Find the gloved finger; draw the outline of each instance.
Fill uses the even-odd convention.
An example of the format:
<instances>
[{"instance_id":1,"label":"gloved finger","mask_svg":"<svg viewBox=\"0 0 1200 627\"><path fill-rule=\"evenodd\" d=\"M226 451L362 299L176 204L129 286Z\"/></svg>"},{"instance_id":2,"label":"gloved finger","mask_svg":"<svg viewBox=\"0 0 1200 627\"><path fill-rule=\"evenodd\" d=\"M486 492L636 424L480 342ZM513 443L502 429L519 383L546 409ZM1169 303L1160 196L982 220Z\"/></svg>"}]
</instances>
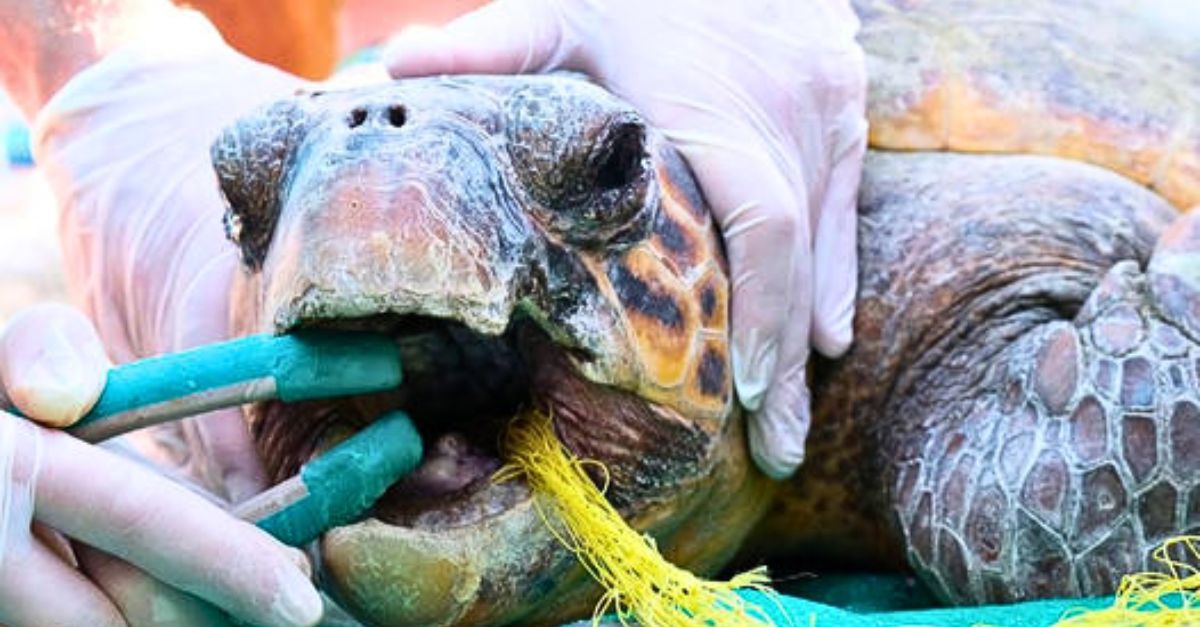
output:
<instances>
[{"instance_id":1,"label":"gloved finger","mask_svg":"<svg viewBox=\"0 0 1200 627\"><path fill-rule=\"evenodd\" d=\"M439 28L415 27L404 30L389 42L382 55L384 63L393 77L422 76L445 73L470 73L501 74L541 72L568 65L576 47L572 41L571 32L564 21L563 8L557 0L496 0Z\"/></svg>"},{"instance_id":2,"label":"gloved finger","mask_svg":"<svg viewBox=\"0 0 1200 627\"><path fill-rule=\"evenodd\" d=\"M725 240L731 275L731 348L734 379L741 402L750 412L750 444L756 464L767 474L776 478L790 475L802 459L809 409L806 402L798 405L788 399L808 398L803 374L808 357L812 311L812 249L808 203L803 184L779 169L771 142L720 109L709 109L696 118L681 117L675 128L703 130L666 130L695 171Z\"/></svg>"},{"instance_id":3,"label":"gloved finger","mask_svg":"<svg viewBox=\"0 0 1200 627\"><path fill-rule=\"evenodd\" d=\"M0 561L0 624L16 627L51 625L77 625L122 626L127 625L117 608L106 595L81 573L61 560L59 556L36 539L31 538L20 550L10 546L5 547L5 554Z\"/></svg>"},{"instance_id":4,"label":"gloved finger","mask_svg":"<svg viewBox=\"0 0 1200 627\"><path fill-rule=\"evenodd\" d=\"M807 243L802 232L794 244L799 250L795 256L798 262L790 276L795 297L791 301L789 309L783 313L785 322L781 331L779 359L775 371L771 373L762 406L750 416L750 443L752 455L760 470L774 479L784 479L792 475L804 459L805 447L811 420L810 397L806 374L810 351L809 327L801 322L813 319L813 281L810 258L806 257Z\"/></svg>"},{"instance_id":5,"label":"gloved finger","mask_svg":"<svg viewBox=\"0 0 1200 627\"><path fill-rule=\"evenodd\" d=\"M36 490L45 462L44 430L29 422L0 412L0 624L13 625L124 625L113 604L84 577L33 535L31 529L36 499Z\"/></svg>"},{"instance_id":6,"label":"gloved finger","mask_svg":"<svg viewBox=\"0 0 1200 627\"><path fill-rule=\"evenodd\" d=\"M260 492L267 487L266 476L256 449L240 410L233 409L214 412L189 419L184 425L184 433L195 459L204 464L204 468L191 468L192 472L203 478L205 486L220 487L229 503L238 503Z\"/></svg>"},{"instance_id":7,"label":"gloved finger","mask_svg":"<svg viewBox=\"0 0 1200 627\"><path fill-rule=\"evenodd\" d=\"M837 157L830 175L814 237L814 302L812 334L812 345L825 356L833 358L840 356L848 349L851 341L857 289L857 196L866 144L866 126L864 121L858 134Z\"/></svg>"},{"instance_id":8,"label":"gloved finger","mask_svg":"<svg viewBox=\"0 0 1200 627\"><path fill-rule=\"evenodd\" d=\"M162 583L130 564L80 543L76 549L82 571L105 593L130 625L148 625L182 627L189 626L228 625L233 623L228 616L213 606L195 597Z\"/></svg>"},{"instance_id":9,"label":"gloved finger","mask_svg":"<svg viewBox=\"0 0 1200 627\"><path fill-rule=\"evenodd\" d=\"M719 130L694 132L666 131L695 171L725 240L730 267L732 292L731 309L733 374L741 403L752 411L761 407L766 390L780 363L784 332L808 339L810 324L809 316L788 320L791 310L811 311L811 253L806 201L771 159L769 149L760 142L745 140L753 132L745 129L739 140L725 139L726 133L740 133L735 120L716 120ZM704 128L705 122L691 123L682 128Z\"/></svg>"},{"instance_id":10,"label":"gloved finger","mask_svg":"<svg viewBox=\"0 0 1200 627\"><path fill-rule=\"evenodd\" d=\"M74 550L69 540L59 532L35 520L31 524L31 534L56 555L65 563L74 568L78 565Z\"/></svg>"},{"instance_id":11,"label":"gloved finger","mask_svg":"<svg viewBox=\"0 0 1200 627\"><path fill-rule=\"evenodd\" d=\"M825 72L824 91L821 106L828 109L823 115L827 132L832 136L828 142L830 170L820 202L820 212L814 235L814 301L812 342L816 349L828 357L839 357L850 345L857 289L857 194L860 183L868 129L865 113L866 86L865 65L861 48L851 47L826 60L830 68Z\"/></svg>"},{"instance_id":12,"label":"gloved finger","mask_svg":"<svg viewBox=\"0 0 1200 627\"><path fill-rule=\"evenodd\" d=\"M790 477L804 460L806 442L811 422L811 399L807 384L805 363L801 362L777 374L767 394L762 408L751 415L748 426L750 447L753 459L760 470L773 479L781 480Z\"/></svg>"},{"instance_id":13,"label":"gloved finger","mask_svg":"<svg viewBox=\"0 0 1200 627\"><path fill-rule=\"evenodd\" d=\"M64 305L50 304L33 306L21 312L11 320L0 339L0 384L10 402L24 414L44 424L60 427L74 423L94 405L103 389L110 363L94 328L82 313Z\"/></svg>"},{"instance_id":14,"label":"gloved finger","mask_svg":"<svg viewBox=\"0 0 1200 627\"><path fill-rule=\"evenodd\" d=\"M43 432L44 460L36 491L36 517L71 537L137 566L158 580L209 601L239 619L258 624L310 625L320 619L322 608L320 596L291 557L291 551L258 528L233 518L201 497L128 460L59 432Z\"/></svg>"}]
</instances>

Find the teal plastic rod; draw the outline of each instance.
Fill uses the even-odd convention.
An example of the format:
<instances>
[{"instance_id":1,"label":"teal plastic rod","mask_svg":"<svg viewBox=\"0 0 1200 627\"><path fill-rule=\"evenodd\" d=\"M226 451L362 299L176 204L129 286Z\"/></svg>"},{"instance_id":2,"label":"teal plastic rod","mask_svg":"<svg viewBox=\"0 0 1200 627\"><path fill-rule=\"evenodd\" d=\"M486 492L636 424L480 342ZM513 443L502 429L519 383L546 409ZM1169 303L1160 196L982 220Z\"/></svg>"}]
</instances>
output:
<instances>
[{"instance_id":1,"label":"teal plastic rod","mask_svg":"<svg viewBox=\"0 0 1200 627\"><path fill-rule=\"evenodd\" d=\"M158 356L115 367L109 373L103 393L92 411L67 431L91 443L151 425L222 408L276 398L288 402L382 391L398 387L401 381L399 350L390 338L375 333L313 331L281 336L255 335L172 354Z\"/></svg>"},{"instance_id":2,"label":"teal plastic rod","mask_svg":"<svg viewBox=\"0 0 1200 627\"><path fill-rule=\"evenodd\" d=\"M243 514L280 541L291 546L301 546L315 539L325 530L352 522L375 503L393 483L416 468L423 456L423 447L418 432L407 415L399 411L393 411L301 467L297 476L255 498L263 512L257 513L248 511Z\"/></svg>"}]
</instances>

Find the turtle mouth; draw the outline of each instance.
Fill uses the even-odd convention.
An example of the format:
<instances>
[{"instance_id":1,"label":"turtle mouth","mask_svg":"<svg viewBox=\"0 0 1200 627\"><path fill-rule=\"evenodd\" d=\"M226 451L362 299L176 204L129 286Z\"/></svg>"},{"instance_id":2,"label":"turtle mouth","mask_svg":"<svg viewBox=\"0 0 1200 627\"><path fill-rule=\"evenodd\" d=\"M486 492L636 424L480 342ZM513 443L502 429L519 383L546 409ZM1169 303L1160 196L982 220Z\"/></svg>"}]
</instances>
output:
<instances>
[{"instance_id":1,"label":"turtle mouth","mask_svg":"<svg viewBox=\"0 0 1200 627\"><path fill-rule=\"evenodd\" d=\"M400 388L388 392L299 403L269 402L251 408L254 434L271 480L278 482L298 472L302 464L393 409L409 414L422 437L426 454L417 470L396 482L365 516L391 525L432 531L472 525L504 512L529 498L529 488L519 479L497 483L492 477L505 464L503 438L506 427L517 414L532 408L553 412L550 402L571 413L580 408L563 408L571 399L555 393L565 380L575 376L569 349L554 344L547 335L529 320L513 320L502 335L484 335L455 320L387 313L360 318L306 321L296 327L377 332L393 337L400 351L404 379Z\"/></svg>"}]
</instances>

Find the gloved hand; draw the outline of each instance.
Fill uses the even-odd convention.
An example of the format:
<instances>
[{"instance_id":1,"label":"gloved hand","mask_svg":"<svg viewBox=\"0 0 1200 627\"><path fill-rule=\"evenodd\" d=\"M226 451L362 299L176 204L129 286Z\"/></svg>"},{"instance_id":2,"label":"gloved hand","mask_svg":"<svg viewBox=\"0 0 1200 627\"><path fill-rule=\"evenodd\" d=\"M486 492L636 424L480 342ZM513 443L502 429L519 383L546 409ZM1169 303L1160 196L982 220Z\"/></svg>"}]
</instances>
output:
<instances>
[{"instance_id":1,"label":"gloved hand","mask_svg":"<svg viewBox=\"0 0 1200 627\"><path fill-rule=\"evenodd\" d=\"M320 618L323 604L304 571L304 557L252 525L231 517L214 503L168 479L154 469L56 431L0 411L0 625L210 625L227 623L225 612L256 624L312 625ZM0 405L10 401L25 413L53 426L72 423L90 408L102 388L108 363L98 337L83 315L62 305L36 307L14 318L0 339Z\"/></svg>"},{"instance_id":2,"label":"gloved hand","mask_svg":"<svg viewBox=\"0 0 1200 627\"><path fill-rule=\"evenodd\" d=\"M96 398L107 363L97 330L110 357L123 361L227 338L229 284L236 266L236 251L225 241L221 225L222 204L209 160L209 146L221 128L254 106L290 93L300 83L294 78L234 55L202 17L168 8L143 35L74 77L43 109L34 128L34 153L55 191L60 209L60 232L69 286L96 326L63 311L32 313L12 322L0 345L0 370L7 396L21 411L57 426L79 417ZM299 555L248 523L236 520L209 501L144 466L10 416L0 414L0 623L21 625L154 623L207 624L220 615L206 602L253 624L314 624L321 616L321 599L295 559ZM265 482L240 414L234 410L189 421L191 459L217 463L197 468L200 480L235 501L260 490ZM77 541L73 558L57 531Z\"/></svg>"},{"instance_id":3,"label":"gloved hand","mask_svg":"<svg viewBox=\"0 0 1200 627\"><path fill-rule=\"evenodd\" d=\"M845 0L749 0L731 3L718 0L498 0L440 29L408 29L392 40L383 55L393 77L450 73L517 73L569 69L583 71L643 111L681 150L698 178L724 236L731 266L734 376L742 404L755 413L749 427L752 452L760 468L777 479L790 475L802 461L810 417L810 400L805 373L811 345L830 357L843 353L850 344L857 278L855 204L866 140L864 57L855 40L859 22Z\"/></svg>"}]
</instances>

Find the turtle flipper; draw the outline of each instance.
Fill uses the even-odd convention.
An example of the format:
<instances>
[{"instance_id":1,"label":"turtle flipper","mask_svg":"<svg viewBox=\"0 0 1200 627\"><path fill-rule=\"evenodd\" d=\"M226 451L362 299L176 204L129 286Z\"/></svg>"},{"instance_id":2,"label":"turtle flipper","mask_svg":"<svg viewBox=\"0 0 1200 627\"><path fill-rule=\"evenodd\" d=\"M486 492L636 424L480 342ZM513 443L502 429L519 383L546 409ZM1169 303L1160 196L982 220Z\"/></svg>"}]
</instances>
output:
<instances>
[{"instance_id":1,"label":"turtle flipper","mask_svg":"<svg viewBox=\"0 0 1200 627\"><path fill-rule=\"evenodd\" d=\"M907 541L909 561L944 598L955 603L991 603L1043 597L1088 596L1113 593L1123 574L1155 568L1150 553L1168 537L1200 530L1200 325L1200 292L1195 287L1200 268L1200 215L1181 217L1160 239L1148 264L1132 258L1114 263L1073 316L1046 320L1011 335L1011 341L989 355L975 346L957 357L983 356L988 363L971 364L976 380L954 379L955 350L938 360L940 374L925 377L919 384L962 386L953 400L946 393L916 394L895 405L930 427L921 437L882 438L883 450L895 464L890 470L891 507ZM1013 315L1011 311L978 323L989 327ZM1104 201L1089 208L1103 213Z\"/></svg>"}]
</instances>

